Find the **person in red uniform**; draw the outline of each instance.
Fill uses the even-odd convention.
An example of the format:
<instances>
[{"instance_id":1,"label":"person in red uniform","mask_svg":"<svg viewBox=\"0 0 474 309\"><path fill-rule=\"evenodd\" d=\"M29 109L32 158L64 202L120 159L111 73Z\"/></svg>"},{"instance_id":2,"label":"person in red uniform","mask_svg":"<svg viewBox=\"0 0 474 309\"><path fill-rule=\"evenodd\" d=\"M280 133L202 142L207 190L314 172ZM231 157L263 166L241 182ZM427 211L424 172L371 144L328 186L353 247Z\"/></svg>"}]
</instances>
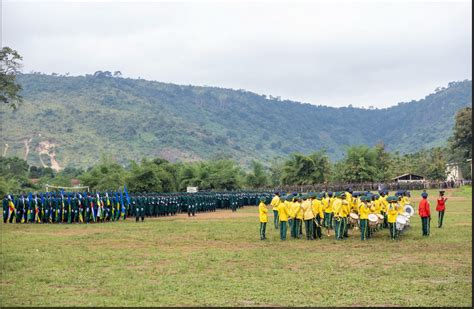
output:
<instances>
[{"instance_id":1,"label":"person in red uniform","mask_svg":"<svg viewBox=\"0 0 474 309\"><path fill-rule=\"evenodd\" d=\"M429 236L430 229L429 225L430 225L431 216L430 211L430 205L427 199L428 195L426 192L421 193L422 199L419 203L418 213L421 218L422 222L422 235L425 236Z\"/></svg>"},{"instance_id":2,"label":"person in red uniform","mask_svg":"<svg viewBox=\"0 0 474 309\"><path fill-rule=\"evenodd\" d=\"M441 228L443 223L444 216L446 203L447 199L448 198L444 197L444 192L446 191L441 191L438 193L440 193L438 198L437 201L437 205L436 210L438 213L438 228Z\"/></svg>"}]
</instances>

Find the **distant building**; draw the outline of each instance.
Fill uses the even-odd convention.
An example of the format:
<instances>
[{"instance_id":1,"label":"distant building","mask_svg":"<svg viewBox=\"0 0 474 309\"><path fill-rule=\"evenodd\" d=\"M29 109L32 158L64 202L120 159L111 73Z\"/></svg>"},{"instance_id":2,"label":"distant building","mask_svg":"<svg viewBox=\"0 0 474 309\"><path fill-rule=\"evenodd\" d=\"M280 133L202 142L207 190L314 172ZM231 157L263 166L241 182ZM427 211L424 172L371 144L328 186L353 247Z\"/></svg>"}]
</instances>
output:
<instances>
[{"instance_id":1,"label":"distant building","mask_svg":"<svg viewBox=\"0 0 474 309\"><path fill-rule=\"evenodd\" d=\"M449 163L447 164L446 165L446 174L447 176L446 181L460 181L464 180L461 169L458 163Z\"/></svg>"},{"instance_id":2,"label":"distant building","mask_svg":"<svg viewBox=\"0 0 474 309\"><path fill-rule=\"evenodd\" d=\"M391 180L402 183L418 182L422 182L426 179L422 176L409 173L408 173L396 177Z\"/></svg>"}]
</instances>

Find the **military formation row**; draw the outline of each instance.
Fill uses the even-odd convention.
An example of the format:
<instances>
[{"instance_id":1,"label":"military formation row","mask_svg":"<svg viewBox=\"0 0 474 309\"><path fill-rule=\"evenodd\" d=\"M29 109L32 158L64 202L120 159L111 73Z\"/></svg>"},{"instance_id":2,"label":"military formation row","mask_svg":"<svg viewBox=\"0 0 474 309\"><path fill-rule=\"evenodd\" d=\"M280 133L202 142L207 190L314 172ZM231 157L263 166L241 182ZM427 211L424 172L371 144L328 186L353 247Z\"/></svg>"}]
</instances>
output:
<instances>
[{"instance_id":1,"label":"military formation row","mask_svg":"<svg viewBox=\"0 0 474 309\"><path fill-rule=\"evenodd\" d=\"M246 205L257 205L262 196L266 201L271 202L271 194L267 192L209 192L187 193L144 193L130 194L126 192L52 192L20 194L15 197L12 193L3 197L3 223L83 223L104 222L124 220L128 217L135 217L136 221L144 221L145 217L171 216L187 212L188 216L194 216L200 212L212 212L218 209L230 209L234 211Z\"/></svg>"}]
</instances>

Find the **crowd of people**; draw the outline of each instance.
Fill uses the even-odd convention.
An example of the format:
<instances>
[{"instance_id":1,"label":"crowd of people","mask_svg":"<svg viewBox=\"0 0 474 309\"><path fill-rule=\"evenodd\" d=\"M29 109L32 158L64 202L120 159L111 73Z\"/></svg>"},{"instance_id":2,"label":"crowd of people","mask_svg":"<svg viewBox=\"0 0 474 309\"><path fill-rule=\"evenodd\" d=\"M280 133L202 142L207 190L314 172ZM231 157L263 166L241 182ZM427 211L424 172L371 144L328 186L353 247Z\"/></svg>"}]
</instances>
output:
<instances>
[{"instance_id":1,"label":"crowd of people","mask_svg":"<svg viewBox=\"0 0 474 309\"><path fill-rule=\"evenodd\" d=\"M365 240L372 238L375 233L386 230L392 240L398 239L409 226L409 220L414 214L409 190L400 190L391 195L385 189L375 193L368 191L355 192L348 188L344 191L334 192L279 194L277 191L272 198L271 192L207 192L185 193L128 193L124 187L124 191L90 192L57 192L24 193L16 195L8 194L3 197L3 223L56 223L60 224L116 222L132 216L138 223L148 217L173 216L180 213L186 213L189 217L201 212L213 212L219 209L229 209L234 212L241 207L249 205L258 205L260 222L260 239L266 239L266 227L268 220L267 204L271 206L273 213L273 226L279 231L281 240L286 240L289 228L291 238L296 239L303 238L303 232L307 240L312 240L335 236L336 241L349 238L349 229L360 230L360 239ZM417 209L422 221L422 235L427 237L430 233L431 212L425 191ZM446 202L445 192L441 190L437 201L438 227L442 228Z\"/></svg>"},{"instance_id":2,"label":"crowd of people","mask_svg":"<svg viewBox=\"0 0 474 309\"><path fill-rule=\"evenodd\" d=\"M128 194L125 188L124 192L109 191L105 192L46 192L24 193L16 195L10 194L5 195L3 199L3 223L92 223L111 222L125 220L129 217L134 217L136 221L144 221L146 217L172 216L181 213L186 213L190 216L194 216L200 212L212 212L218 209L230 209L234 212L246 205L257 205L259 198L263 196L270 202L272 193L264 192L207 192L185 193L136 193Z\"/></svg>"},{"instance_id":3,"label":"crowd of people","mask_svg":"<svg viewBox=\"0 0 474 309\"><path fill-rule=\"evenodd\" d=\"M273 220L274 228L280 231L280 240L286 240L289 227L291 239L303 238L303 230L307 240L322 239L324 230L327 237L331 237L333 232L336 240L342 240L349 237L348 229L360 230L360 237L363 241L371 238L376 232L387 230L391 240L399 239L401 234L409 227L409 220L414 214L414 209L411 205L411 196L409 191L403 190L396 191L394 195L389 195L389 191L381 190L375 193L369 191L359 192L353 192L349 187L345 191L333 192L327 192L299 194L295 192L287 195L276 192L270 203L273 213ZM422 221L422 236L429 236L430 230L431 213L426 191L423 191L421 200L418 206L418 213ZM266 226L268 222L268 211L265 199L261 199L259 204L260 236L261 241L266 239ZM446 202L447 198L443 195L445 191L441 191L437 201L438 221L438 228L442 227Z\"/></svg>"}]
</instances>

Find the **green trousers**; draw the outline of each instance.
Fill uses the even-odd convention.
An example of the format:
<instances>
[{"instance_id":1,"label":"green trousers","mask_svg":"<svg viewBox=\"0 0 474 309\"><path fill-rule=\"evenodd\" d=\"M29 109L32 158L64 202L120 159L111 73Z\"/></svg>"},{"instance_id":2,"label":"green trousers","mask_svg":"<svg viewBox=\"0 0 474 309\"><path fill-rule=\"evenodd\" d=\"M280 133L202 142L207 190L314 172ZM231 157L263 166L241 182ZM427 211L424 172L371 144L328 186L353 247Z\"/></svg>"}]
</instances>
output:
<instances>
[{"instance_id":1,"label":"green trousers","mask_svg":"<svg viewBox=\"0 0 474 309\"><path fill-rule=\"evenodd\" d=\"M439 211L438 214L438 228L441 228L443 223L444 215L445 211L443 210L444 211Z\"/></svg>"},{"instance_id":2,"label":"green trousers","mask_svg":"<svg viewBox=\"0 0 474 309\"><path fill-rule=\"evenodd\" d=\"M274 218L274 223L275 229L278 229L279 227L279 219L278 212L277 210L273 210Z\"/></svg>"},{"instance_id":3,"label":"green trousers","mask_svg":"<svg viewBox=\"0 0 474 309\"><path fill-rule=\"evenodd\" d=\"M313 219L308 219L310 220L304 220L305 228L306 239L309 240L314 240L313 229L313 223L314 225Z\"/></svg>"},{"instance_id":4,"label":"green trousers","mask_svg":"<svg viewBox=\"0 0 474 309\"><path fill-rule=\"evenodd\" d=\"M322 235L321 227L321 223L322 221L319 215L317 215L314 219L312 223L313 225L313 237L314 239L318 238L321 239Z\"/></svg>"},{"instance_id":5,"label":"green trousers","mask_svg":"<svg viewBox=\"0 0 474 309\"><path fill-rule=\"evenodd\" d=\"M285 221L280 221L280 239L282 240L286 240L287 230L287 222Z\"/></svg>"},{"instance_id":6,"label":"green trousers","mask_svg":"<svg viewBox=\"0 0 474 309\"><path fill-rule=\"evenodd\" d=\"M288 226L290 230L290 236L293 237L294 237L294 228L293 230L294 219L288 219Z\"/></svg>"},{"instance_id":7,"label":"green trousers","mask_svg":"<svg viewBox=\"0 0 474 309\"><path fill-rule=\"evenodd\" d=\"M368 219L360 219L360 223L359 224L360 226L361 240L367 240L367 233L368 223Z\"/></svg>"},{"instance_id":8,"label":"green trousers","mask_svg":"<svg viewBox=\"0 0 474 309\"><path fill-rule=\"evenodd\" d=\"M397 233L398 235L396 228L396 223L388 223L390 238L394 240L395 239L397 238Z\"/></svg>"},{"instance_id":9,"label":"green trousers","mask_svg":"<svg viewBox=\"0 0 474 309\"><path fill-rule=\"evenodd\" d=\"M266 224L268 223L264 222L261 222L260 225L260 239L262 240L266 239L266 234L265 236L266 230Z\"/></svg>"},{"instance_id":10,"label":"green trousers","mask_svg":"<svg viewBox=\"0 0 474 309\"><path fill-rule=\"evenodd\" d=\"M296 219L293 219L293 223L291 231L291 236L294 238L299 238L300 234L300 231L301 221L302 220L294 218Z\"/></svg>"},{"instance_id":11,"label":"green trousers","mask_svg":"<svg viewBox=\"0 0 474 309\"><path fill-rule=\"evenodd\" d=\"M430 225L429 219L430 221L429 217L423 217L421 218L422 224L422 235L425 236L429 236L430 230L429 223Z\"/></svg>"},{"instance_id":12,"label":"green trousers","mask_svg":"<svg viewBox=\"0 0 474 309\"><path fill-rule=\"evenodd\" d=\"M335 219L334 224L335 234L335 238L338 239L342 239L342 221L339 217L338 219Z\"/></svg>"},{"instance_id":13,"label":"green trousers","mask_svg":"<svg viewBox=\"0 0 474 309\"><path fill-rule=\"evenodd\" d=\"M342 236L346 238L348 238L348 227L349 229L348 219L349 218L345 217L343 219L342 217L343 225L343 234Z\"/></svg>"},{"instance_id":14,"label":"green trousers","mask_svg":"<svg viewBox=\"0 0 474 309\"><path fill-rule=\"evenodd\" d=\"M332 213L325 213L325 227L329 229L332 229L333 228L332 221Z\"/></svg>"}]
</instances>

